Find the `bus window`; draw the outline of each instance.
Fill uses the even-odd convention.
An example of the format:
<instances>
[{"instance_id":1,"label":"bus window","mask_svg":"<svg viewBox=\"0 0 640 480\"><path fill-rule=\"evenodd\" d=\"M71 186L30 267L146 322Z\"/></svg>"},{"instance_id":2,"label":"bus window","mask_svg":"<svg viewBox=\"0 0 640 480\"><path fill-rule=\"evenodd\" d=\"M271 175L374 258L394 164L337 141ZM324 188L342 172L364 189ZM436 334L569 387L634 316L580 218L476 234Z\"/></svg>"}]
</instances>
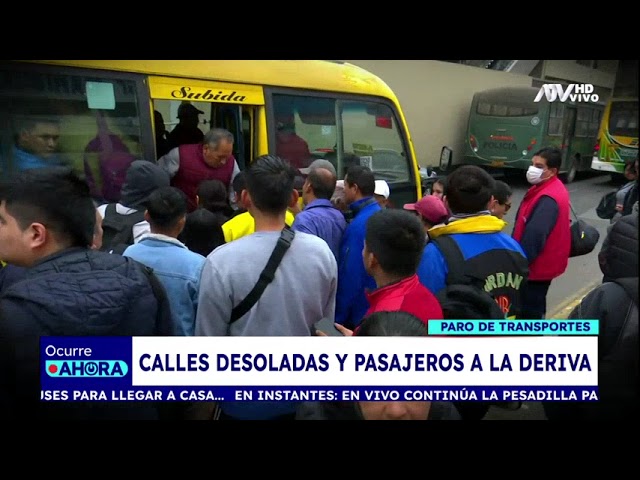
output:
<instances>
[{"instance_id":1,"label":"bus window","mask_svg":"<svg viewBox=\"0 0 640 480\"><path fill-rule=\"evenodd\" d=\"M638 103L634 102L614 102L611 106L609 125L609 130L611 135L615 136L634 137L638 137Z\"/></svg>"},{"instance_id":2,"label":"bus window","mask_svg":"<svg viewBox=\"0 0 640 480\"><path fill-rule=\"evenodd\" d=\"M118 200L127 168L134 159L143 157L141 126L136 80L129 80L105 74L90 75L73 73L61 73L51 70L40 72L28 69L0 70L0 123L9 127L3 132L2 145L9 140L10 148L3 150L0 164L5 172L56 165L70 166L87 179L96 202L114 202Z\"/></svg>"},{"instance_id":3,"label":"bus window","mask_svg":"<svg viewBox=\"0 0 640 480\"><path fill-rule=\"evenodd\" d=\"M592 115L593 109L588 107L577 107L577 116L574 136L579 137L586 137L592 135L592 133L590 130L590 123L592 119Z\"/></svg>"},{"instance_id":4,"label":"bus window","mask_svg":"<svg viewBox=\"0 0 640 480\"><path fill-rule=\"evenodd\" d=\"M536 107L524 104L519 104L510 102L506 103L479 101L477 105L476 112L480 115L504 117L509 117L532 116L538 114L538 110Z\"/></svg>"},{"instance_id":5,"label":"bus window","mask_svg":"<svg viewBox=\"0 0 640 480\"><path fill-rule=\"evenodd\" d=\"M549 110L548 135L553 136L557 136L562 135L563 120L564 112L564 105L560 103L554 103L556 102L550 104Z\"/></svg>"},{"instance_id":6,"label":"bus window","mask_svg":"<svg viewBox=\"0 0 640 480\"><path fill-rule=\"evenodd\" d=\"M353 153L360 157L360 164L367 166L375 173L376 178L392 183L397 182L406 182L410 180L409 163L397 125L391 109L385 105L366 102L346 102L342 104L341 118L343 145L344 151ZM381 128L377 126L376 118L386 118L391 119L391 128Z\"/></svg>"},{"instance_id":7,"label":"bus window","mask_svg":"<svg viewBox=\"0 0 640 480\"><path fill-rule=\"evenodd\" d=\"M385 104L366 101L343 101L330 98L273 94L274 118L277 130L276 135L276 154L286 159L297 168L306 168L314 159L324 158L332 162L337 169L339 178L343 178L346 171L351 164L343 160L357 157L360 164L370 167L379 179L383 179L389 182L407 182L411 180L410 167L408 158L396 119L391 108ZM336 107L339 113L337 118Z\"/></svg>"}]
</instances>

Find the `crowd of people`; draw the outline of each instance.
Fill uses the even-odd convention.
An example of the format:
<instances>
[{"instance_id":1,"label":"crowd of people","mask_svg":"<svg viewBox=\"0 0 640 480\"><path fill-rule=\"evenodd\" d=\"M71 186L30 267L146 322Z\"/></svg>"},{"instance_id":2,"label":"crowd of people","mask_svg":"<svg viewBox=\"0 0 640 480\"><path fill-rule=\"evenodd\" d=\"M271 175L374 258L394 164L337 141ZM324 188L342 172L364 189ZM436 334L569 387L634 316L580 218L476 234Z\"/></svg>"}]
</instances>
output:
<instances>
[{"instance_id":1,"label":"crowd of people","mask_svg":"<svg viewBox=\"0 0 640 480\"><path fill-rule=\"evenodd\" d=\"M512 190L476 166L461 166L435 184L432 193L413 203L392 208L390 186L365 166L351 165L340 180L333 163L320 159L308 166L301 189L295 188L299 171L279 155L262 155L241 171L233 156L233 134L214 128L201 141L172 148L156 162L137 160L128 168L119 201L97 205L86 180L64 166L25 169L0 182L0 356L0 410L16 418L214 418L220 420L366 419L481 419L490 405L472 409L463 404L408 402L297 403L293 402L220 402L216 404L186 404L170 409L147 403L51 403L39 401L39 336L306 336L327 334L316 326L328 320L344 335L425 336L429 321L447 318L545 319L547 291L568 266L571 245L569 193L558 177L562 156L557 148L543 148L534 154L527 178L531 185L519 207L511 235L503 218L511 207ZM610 382L600 386L604 402L588 405L549 406L549 419L630 416L638 403L630 375L637 371L637 304L637 211L616 221L601 259L605 282L572 314L577 318L600 318L605 367ZM615 282L622 277L635 279L635 299Z\"/></svg>"}]
</instances>

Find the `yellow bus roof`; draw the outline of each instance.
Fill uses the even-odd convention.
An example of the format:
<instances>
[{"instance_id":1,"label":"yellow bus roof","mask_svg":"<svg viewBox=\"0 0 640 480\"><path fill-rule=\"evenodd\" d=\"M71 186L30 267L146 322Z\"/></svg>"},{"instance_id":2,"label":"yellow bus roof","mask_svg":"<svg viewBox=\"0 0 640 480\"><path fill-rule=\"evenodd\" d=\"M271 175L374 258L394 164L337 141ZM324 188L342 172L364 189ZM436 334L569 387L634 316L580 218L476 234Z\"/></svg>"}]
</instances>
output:
<instances>
[{"instance_id":1,"label":"yellow bus roof","mask_svg":"<svg viewBox=\"0 0 640 480\"><path fill-rule=\"evenodd\" d=\"M397 100L395 95L385 82L375 75L359 67L345 62L322 60L37 60L32 62L70 66L82 68L111 70L161 76L224 81L240 83L321 90L349 93L362 93Z\"/></svg>"}]
</instances>

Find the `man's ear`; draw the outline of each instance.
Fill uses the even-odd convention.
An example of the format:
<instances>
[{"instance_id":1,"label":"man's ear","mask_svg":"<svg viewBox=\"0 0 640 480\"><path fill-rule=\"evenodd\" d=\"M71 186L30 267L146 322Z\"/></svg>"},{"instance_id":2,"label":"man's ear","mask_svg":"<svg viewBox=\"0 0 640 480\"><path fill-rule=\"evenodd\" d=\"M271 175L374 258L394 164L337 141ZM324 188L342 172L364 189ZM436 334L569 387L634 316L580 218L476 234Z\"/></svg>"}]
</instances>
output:
<instances>
[{"instance_id":1,"label":"man's ear","mask_svg":"<svg viewBox=\"0 0 640 480\"><path fill-rule=\"evenodd\" d=\"M144 217L147 222L150 223L150 220L151 218L149 214L148 210L145 210Z\"/></svg>"},{"instance_id":2,"label":"man's ear","mask_svg":"<svg viewBox=\"0 0 640 480\"><path fill-rule=\"evenodd\" d=\"M495 206L496 202L497 203L495 198L492 194L486 208L486 209L491 211Z\"/></svg>"},{"instance_id":3,"label":"man's ear","mask_svg":"<svg viewBox=\"0 0 640 480\"><path fill-rule=\"evenodd\" d=\"M200 204L200 199L198 195L196 193L195 198L195 204L198 205Z\"/></svg>"},{"instance_id":4,"label":"man's ear","mask_svg":"<svg viewBox=\"0 0 640 480\"><path fill-rule=\"evenodd\" d=\"M293 208L297 205L299 197L299 192L295 189L293 189L290 201L289 208Z\"/></svg>"},{"instance_id":5,"label":"man's ear","mask_svg":"<svg viewBox=\"0 0 640 480\"><path fill-rule=\"evenodd\" d=\"M246 210L248 210L252 206L252 202L251 197L248 191L249 190L243 189L245 190L242 190L239 196L240 201L240 205Z\"/></svg>"},{"instance_id":6,"label":"man's ear","mask_svg":"<svg viewBox=\"0 0 640 480\"><path fill-rule=\"evenodd\" d=\"M34 222L27 228L26 232L29 237L29 245L31 249L35 249L43 247L47 242L50 238L51 234L44 225L40 223Z\"/></svg>"}]
</instances>

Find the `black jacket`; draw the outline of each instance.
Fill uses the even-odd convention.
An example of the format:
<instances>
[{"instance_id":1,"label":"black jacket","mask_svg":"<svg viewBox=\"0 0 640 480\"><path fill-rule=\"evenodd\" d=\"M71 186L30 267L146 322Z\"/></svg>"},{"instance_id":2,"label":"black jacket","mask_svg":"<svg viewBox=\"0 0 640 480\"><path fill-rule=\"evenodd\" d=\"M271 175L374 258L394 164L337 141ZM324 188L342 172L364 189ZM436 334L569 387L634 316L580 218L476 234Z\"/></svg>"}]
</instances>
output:
<instances>
[{"instance_id":1,"label":"black jacket","mask_svg":"<svg viewBox=\"0 0 640 480\"><path fill-rule=\"evenodd\" d=\"M638 387L639 371L638 279L637 272L635 278L623 278L615 280L621 284L610 282L605 283L592 290L571 313L568 318L577 320L586 319L599 319L598 354L598 372L599 402L589 402L543 403L548 420L637 420L639 416L640 395Z\"/></svg>"},{"instance_id":2,"label":"black jacket","mask_svg":"<svg viewBox=\"0 0 640 480\"><path fill-rule=\"evenodd\" d=\"M129 258L81 248L72 248L48 257L29 269L24 278L8 286L0 296L0 413L15 419L158 419L157 409L151 404L136 405L128 403L111 404L101 403L88 404L40 402L40 375L39 336L138 336L171 335L170 311L168 316L159 307L151 282L142 265Z\"/></svg>"},{"instance_id":3,"label":"black jacket","mask_svg":"<svg viewBox=\"0 0 640 480\"><path fill-rule=\"evenodd\" d=\"M638 276L638 212L622 217L610 227L608 234L604 241L598 256L601 270L604 273L603 282L610 281L615 278L619 278L634 277Z\"/></svg>"}]
</instances>

